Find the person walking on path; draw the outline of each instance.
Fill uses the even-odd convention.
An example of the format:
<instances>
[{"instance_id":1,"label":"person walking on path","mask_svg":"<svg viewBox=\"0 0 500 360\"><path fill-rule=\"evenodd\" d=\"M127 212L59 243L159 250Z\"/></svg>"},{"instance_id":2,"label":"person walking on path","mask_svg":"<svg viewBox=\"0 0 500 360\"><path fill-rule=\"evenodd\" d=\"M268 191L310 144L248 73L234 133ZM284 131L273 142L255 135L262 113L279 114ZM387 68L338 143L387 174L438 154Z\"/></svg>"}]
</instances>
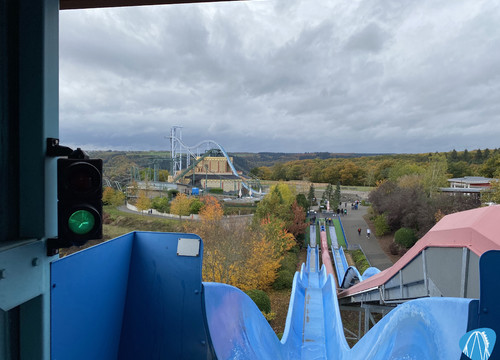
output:
<instances>
[{"instance_id":1,"label":"person walking on path","mask_svg":"<svg viewBox=\"0 0 500 360\"><path fill-rule=\"evenodd\" d=\"M357 230L358 232L359 237L361 234L361 228L357 228L359 229Z\"/></svg>"},{"instance_id":2,"label":"person walking on path","mask_svg":"<svg viewBox=\"0 0 500 360\"><path fill-rule=\"evenodd\" d=\"M371 231L368 227L366 233L367 233L367 237L370 238L371 232Z\"/></svg>"}]
</instances>

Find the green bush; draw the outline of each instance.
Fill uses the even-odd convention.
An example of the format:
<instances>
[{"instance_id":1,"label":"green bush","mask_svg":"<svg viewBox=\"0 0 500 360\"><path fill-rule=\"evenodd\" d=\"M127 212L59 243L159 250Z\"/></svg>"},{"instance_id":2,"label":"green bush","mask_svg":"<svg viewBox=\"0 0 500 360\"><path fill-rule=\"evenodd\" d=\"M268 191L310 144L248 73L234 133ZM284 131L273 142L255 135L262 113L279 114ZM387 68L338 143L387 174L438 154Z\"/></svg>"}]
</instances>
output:
<instances>
[{"instance_id":1,"label":"green bush","mask_svg":"<svg viewBox=\"0 0 500 360\"><path fill-rule=\"evenodd\" d=\"M355 263L355 265L361 275L368 267L369 269L370 265L367 260L365 256L361 250L353 250L355 251L350 251L352 258Z\"/></svg>"},{"instance_id":2,"label":"green bush","mask_svg":"<svg viewBox=\"0 0 500 360\"><path fill-rule=\"evenodd\" d=\"M292 288L293 283L293 279L295 271L292 272L286 269L285 269L278 271L278 276L274 283L272 284L272 288L275 290L279 290Z\"/></svg>"},{"instance_id":3,"label":"green bush","mask_svg":"<svg viewBox=\"0 0 500 360\"><path fill-rule=\"evenodd\" d=\"M191 203L190 208L190 214L198 214L201 209L203 206L204 205L199 199L195 198Z\"/></svg>"},{"instance_id":4,"label":"green bush","mask_svg":"<svg viewBox=\"0 0 500 360\"><path fill-rule=\"evenodd\" d=\"M246 294L255 302L261 312L268 313L271 311L271 305L269 297L265 292L261 290L253 289L254 290L250 290L246 291Z\"/></svg>"},{"instance_id":5,"label":"green bush","mask_svg":"<svg viewBox=\"0 0 500 360\"><path fill-rule=\"evenodd\" d=\"M167 197L156 197L152 199L151 207L156 210L163 213L169 213L170 209L170 205L169 201Z\"/></svg>"},{"instance_id":6,"label":"green bush","mask_svg":"<svg viewBox=\"0 0 500 360\"><path fill-rule=\"evenodd\" d=\"M289 251L297 255L300 251L300 246L298 245L294 245ZM298 262L298 257L297 260Z\"/></svg>"},{"instance_id":7,"label":"green bush","mask_svg":"<svg viewBox=\"0 0 500 360\"><path fill-rule=\"evenodd\" d=\"M401 246L407 249L411 248L415 243L417 240L415 233L412 229L408 228L401 228L395 232L395 242Z\"/></svg>"},{"instance_id":8,"label":"green bush","mask_svg":"<svg viewBox=\"0 0 500 360\"><path fill-rule=\"evenodd\" d=\"M388 233L389 233L390 229L389 225L388 225L386 216L385 214L381 214L381 215L376 216L374 220L375 231L375 235L378 236L382 236Z\"/></svg>"},{"instance_id":9,"label":"green bush","mask_svg":"<svg viewBox=\"0 0 500 360\"><path fill-rule=\"evenodd\" d=\"M209 193L218 194L223 194L223 189L221 188L210 188L209 191Z\"/></svg>"}]
</instances>

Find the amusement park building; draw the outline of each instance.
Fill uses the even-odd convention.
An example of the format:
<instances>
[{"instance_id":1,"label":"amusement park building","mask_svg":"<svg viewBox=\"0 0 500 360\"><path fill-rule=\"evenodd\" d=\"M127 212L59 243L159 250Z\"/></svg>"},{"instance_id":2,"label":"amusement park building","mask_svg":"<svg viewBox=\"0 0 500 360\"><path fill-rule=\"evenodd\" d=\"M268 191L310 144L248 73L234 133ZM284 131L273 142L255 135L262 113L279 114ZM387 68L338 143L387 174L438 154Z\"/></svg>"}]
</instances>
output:
<instances>
[{"instance_id":1,"label":"amusement park building","mask_svg":"<svg viewBox=\"0 0 500 360\"><path fill-rule=\"evenodd\" d=\"M455 178L447 179L451 186L444 188L439 189L443 192L446 192L455 194L460 193L469 195L473 194L479 197L482 190L483 191L490 189L491 183L499 179L486 178L484 177L468 176L460 178Z\"/></svg>"},{"instance_id":2,"label":"amusement park building","mask_svg":"<svg viewBox=\"0 0 500 360\"><path fill-rule=\"evenodd\" d=\"M239 177L233 174L227 158L223 156L219 157L214 156L210 157L206 157L197 164L194 169L194 185L203 188L222 188L225 192L238 191L242 188L242 179ZM185 181L182 182L192 181L193 177L193 172L191 171L184 176ZM242 172L238 170L238 175L242 176ZM229 161L233 161L231 156Z\"/></svg>"}]
</instances>

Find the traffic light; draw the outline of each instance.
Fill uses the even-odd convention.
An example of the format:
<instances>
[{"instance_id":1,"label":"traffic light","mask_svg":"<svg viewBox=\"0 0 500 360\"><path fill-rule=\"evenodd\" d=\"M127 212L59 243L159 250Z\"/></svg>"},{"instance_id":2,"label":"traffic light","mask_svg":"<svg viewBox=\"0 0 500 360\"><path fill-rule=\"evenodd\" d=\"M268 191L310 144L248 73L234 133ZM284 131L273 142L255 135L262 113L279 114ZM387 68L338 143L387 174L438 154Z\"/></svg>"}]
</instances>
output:
<instances>
[{"instance_id":1,"label":"traffic light","mask_svg":"<svg viewBox=\"0 0 500 360\"><path fill-rule=\"evenodd\" d=\"M89 240L102 238L102 159L84 159L60 158L57 163L58 195L58 243L63 247L68 247L74 245L80 246L84 244Z\"/></svg>"}]
</instances>

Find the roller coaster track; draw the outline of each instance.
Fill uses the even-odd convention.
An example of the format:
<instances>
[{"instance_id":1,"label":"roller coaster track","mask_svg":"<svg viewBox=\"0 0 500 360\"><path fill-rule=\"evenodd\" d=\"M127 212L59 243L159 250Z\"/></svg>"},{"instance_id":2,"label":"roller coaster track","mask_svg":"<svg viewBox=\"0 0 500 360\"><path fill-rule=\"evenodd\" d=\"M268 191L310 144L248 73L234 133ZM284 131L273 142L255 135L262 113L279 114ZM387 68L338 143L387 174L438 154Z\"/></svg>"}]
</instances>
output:
<instances>
[{"instance_id":1,"label":"roller coaster track","mask_svg":"<svg viewBox=\"0 0 500 360\"><path fill-rule=\"evenodd\" d=\"M199 150L204 148L208 150L219 149L227 160L233 174L239 179L240 179L244 188L253 193L262 193L261 188L257 191L250 186L244 178L239 175L231 160L229 156L225 150L221 145L216 142L212 140L205 140L193 146L188 146L178 137L171 135L170 138L175 141L179 143L188 153L195 160L201 156ZM197 154L194 150L198 150ZM177 178L177 175L174 176Z\"/></svg>"}]
</instances>

